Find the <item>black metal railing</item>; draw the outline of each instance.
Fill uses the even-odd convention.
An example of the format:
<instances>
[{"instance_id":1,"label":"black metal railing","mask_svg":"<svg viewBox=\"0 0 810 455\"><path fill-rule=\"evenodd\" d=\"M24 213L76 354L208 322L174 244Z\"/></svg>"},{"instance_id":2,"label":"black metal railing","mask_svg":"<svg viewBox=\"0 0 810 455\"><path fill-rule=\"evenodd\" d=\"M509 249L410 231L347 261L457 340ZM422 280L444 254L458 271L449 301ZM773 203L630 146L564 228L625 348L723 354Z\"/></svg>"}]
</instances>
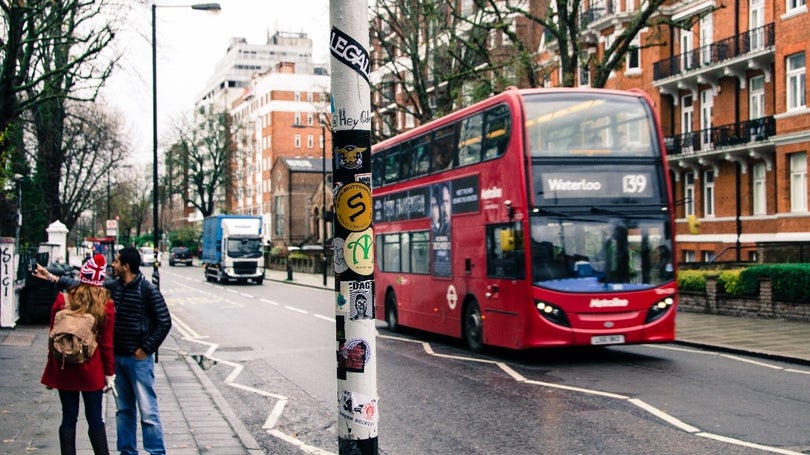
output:
<instances>
[{"instance_id":1,"label":"black metal railing","mask_svg":"<svg viewBox=\"0 0 810 455\"><path fill-rule=\"evenodd\" d=\"M690 71L715 64L755 51L774 46L775 40L775 30L774 23L765 25L710 44L654 63L653 70L654 81L686 73Z\"/></svg>"},{"instance_id":2,"label":"black metal railing","mask_svg":"<svg viewBox=\"0 0 810 455\"><path fill-rule=\"evenodd\" d=\"M776 134L776 125L773 115L741 122L713 127L672 136L666 136L665 142L669 156L710 150L764 140Z\"/></svg>"}]
</instances>

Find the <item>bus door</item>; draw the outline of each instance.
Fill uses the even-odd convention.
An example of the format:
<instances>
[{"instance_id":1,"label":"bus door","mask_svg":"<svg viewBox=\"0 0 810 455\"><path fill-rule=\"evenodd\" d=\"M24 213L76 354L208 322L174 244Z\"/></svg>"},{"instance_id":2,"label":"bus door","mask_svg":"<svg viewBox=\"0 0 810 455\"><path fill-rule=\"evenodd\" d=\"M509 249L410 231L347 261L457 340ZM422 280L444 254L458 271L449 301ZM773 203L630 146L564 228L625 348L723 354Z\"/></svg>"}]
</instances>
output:
<instances>
[{"instance_id":1,"label":"bus door","mask_svg":"<svg viewBox=\"0 0 810 455\"><path fill-rule=\"evenodd\" d=\"M482 297L481 309L484 320L484 343L515 346L523 336L526 300L529 296L526 291L525 278L526 274L524 245L522 225L520 221L486 225L486 292Z\"/></svg>"}]
</instances>

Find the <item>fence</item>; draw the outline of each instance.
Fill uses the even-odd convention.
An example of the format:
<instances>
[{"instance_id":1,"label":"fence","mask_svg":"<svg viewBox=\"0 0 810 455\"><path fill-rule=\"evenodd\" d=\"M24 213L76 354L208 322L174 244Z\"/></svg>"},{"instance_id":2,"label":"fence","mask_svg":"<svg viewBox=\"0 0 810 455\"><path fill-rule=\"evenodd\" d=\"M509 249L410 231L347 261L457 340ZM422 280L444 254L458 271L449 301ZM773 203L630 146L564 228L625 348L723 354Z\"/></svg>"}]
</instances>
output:
<instances>
[{"instance_id":1,"label":"fence","mask_svg":"<svg viewBox=\"0 0 810 455\"><path fill-rule=\"evenodd\" d=\"M730 296L718 291L718 285L716 277L707 276L706 281L706 288L704 293L689 291L681 291L679 302L680 311L764 319L783 319L793 321L810 322L810 302L789 302L775 301L773 298L771 281L766 279L760 280L759 295L755 297L748 297Z\"/></svg>"}]
</instances>

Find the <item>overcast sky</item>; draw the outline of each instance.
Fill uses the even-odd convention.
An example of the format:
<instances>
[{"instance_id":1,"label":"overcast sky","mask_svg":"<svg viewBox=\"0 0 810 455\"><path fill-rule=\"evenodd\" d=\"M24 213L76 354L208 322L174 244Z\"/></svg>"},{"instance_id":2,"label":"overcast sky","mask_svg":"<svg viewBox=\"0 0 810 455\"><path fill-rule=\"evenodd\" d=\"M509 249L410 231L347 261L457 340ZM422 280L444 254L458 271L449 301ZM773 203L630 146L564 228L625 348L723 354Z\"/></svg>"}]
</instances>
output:
<instances>
[{"instance_id":1,"label":"overcast sky","mask_svg":"<svg viewBox=\"0 0 810 455\"><path fill-rule=\"evenodd\" d=\"M156 24L157 40L158 136L162 146L168 138L173 121L193 107L194 100L202 91L218 60L224 56L231 37L245 37L250 44L264 43L268 34L276 31L305 32L313 39L313 52L316 62L328 62L329 0L218 0L223 10L216 15L183 7L163 7L163 5L191 5L194 1L179 2L167 0L158 3ZM121 111L126 121L132 142L133 162L152 163L151 5L136 6L127 16L126 29L117 35L118 46L126 52L121 67L103 91L103 96L107 103Z\"/></svg>"}]
</instances>

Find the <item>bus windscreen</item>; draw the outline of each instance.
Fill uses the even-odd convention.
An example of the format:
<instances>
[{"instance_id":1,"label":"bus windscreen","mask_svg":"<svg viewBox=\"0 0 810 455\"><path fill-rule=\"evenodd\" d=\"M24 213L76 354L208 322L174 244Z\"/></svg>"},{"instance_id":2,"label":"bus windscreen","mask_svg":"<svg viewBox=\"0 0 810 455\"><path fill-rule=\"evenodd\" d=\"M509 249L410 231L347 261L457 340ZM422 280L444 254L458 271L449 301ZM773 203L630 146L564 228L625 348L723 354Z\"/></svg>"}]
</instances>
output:
<instances>
[{"instance_id":1,"label":"bus windscreen","mask_svg":"<svg viewBox=\"0 0 810 455\"><path fill-rule=\"evenodd\" d=\"M524 97L526 118L525 123L529 149L532 157L566 157L589 156L629 157L656 157L660 155L654 127L648 107L640 99L624 96L606 95L595 98L591 95L573 94L551 94L547 95L528 95Z\"/></svg>"}]
</instances>

